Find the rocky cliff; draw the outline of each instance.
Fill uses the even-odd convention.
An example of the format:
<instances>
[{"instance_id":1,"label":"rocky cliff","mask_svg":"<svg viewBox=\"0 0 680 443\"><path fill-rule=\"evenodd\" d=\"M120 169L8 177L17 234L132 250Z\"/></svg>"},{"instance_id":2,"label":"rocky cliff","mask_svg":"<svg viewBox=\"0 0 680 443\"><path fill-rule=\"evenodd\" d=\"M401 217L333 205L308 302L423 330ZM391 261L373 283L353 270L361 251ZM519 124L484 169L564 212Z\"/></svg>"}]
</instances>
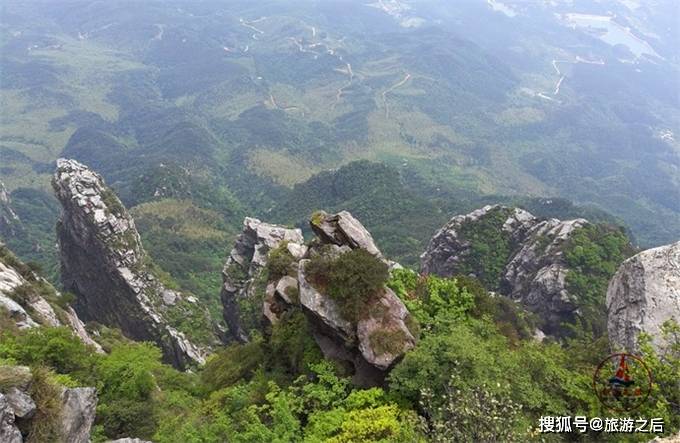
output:
<instances>
[{"instance_id":1,"label":"rocky cliff","mask_svg":"<svg viewBox=\"0 0 680 443\"><path fill-rule=\"evenodd\" d=\"M241 309L239 305L240 301L252 299L257 286L256 281L267 262L269 252L285 241L291 253L301 259L307 249L302 245L304 241L302 233L299 229L291 229L262 222L253 218L245 218L243 225L243 230L236 240L223 269L223 285L221 293L221 299L224 307L223 312L226 323L233 338L240 341L247 341L247 333L244 328Z\"/></svg>"},{"instance_id":2,"label":"rocky cliff","mask_svg":"<svg viewBox=\"0 0 680 443\"><path fill-rule=\"evenodd\" d=\"M607 291L608 329L609 337L613 350L625 350L633 352L637 350L637 340L640 333L646 333L650 335L655 346L660 349L664 344L661 332L663 323L672 319L680 324L680 242L672 244L644 251L632 257L624 262L611 280Z\"/></svg>"},{"instance_id":3,"label":"rocky cliff","mask_svg":"<svg viewBox=\"0 0 680 443\"><path fill-rule=\"evenodd\" d=\"M15 224L19 221L19 217L12 208L9 194L6 189L4 184L0 181L0 232L4 235L14 235L15 231Z\"/></svg>"},{"instance_id":4,"label":"rocky cliff","mask_svg":"<svg viewBox=\"0 0 680 443\"><path fill-rule=\"evenodd\" d=\"M331 297L326 289L308 275L309 263L320 260L332 260L356 249L365 250L386 268L396 265L386 261L367 230L347 210L333 215L318 211L309 223L317 237L312 243L305 244L300 230L286 228L247 218L242 233L238 238L225 266L222 297L226 319L235 338L247 340L249 331L243 326L257 327L259 322L275 324L291 309L301 309L312 327L315 340L327 358L344 361L353 366L355 383L362 385L374 385L381 382L387 370L408 350L414 346L416 340L407 326L410 314L399 298L388 288L384 286L375 292L358 318L348 318L338 299ZM245 307L255 305L255 318L247 319ZM390 341L382 347L384 340Z\"/></svg>"},{"instance_id":5,"label":"rocky cliff","mask_svg":"<svg viewBox=\"0 0 680 443\"><path fill-rule=\"evenodd\" d=\"M40 420L38 426L44 434L47 428L55 430L59 435L50 434L49 441L60 443L90 443L90 432L95 416L95 410L97 403L97 397L95 388L68 388L56 385L45 386L46 381L41 381L40 389L53 391L56 401L50 402L52 416L40 416L32 388L35 381L30 369L26 367L16 366L0 366L0 422L0 441L4 443L19 443L35 441L47 441L38 436L34 435L36 422ZM45 391L39 395L48 395Z\"/></svg>"},{"instance_id":6,"label":"rocky cliff","mask_svg":"<svg viewBox=\"0 0 680 443\"><path fill-rule=\"evenodd\" d=\"M568 290L567 277L570 269L565 260L565 247L576 231L590 224L585 219L562 221L556 219L540 220L525 210L495 205L482 208L468 214L456 216L435 234L421 258L421 271L447 277L460 274L473 275L481 280L489 290L496 291L520 303L541 318L544 331L549 334L559 334L561 322L572 320L579 315L579 300Z\"/></svg>"},{"instance_id":7,"label":"rocky cliff","mask_svg":"<svg viewBox=\"0 0 680 443\"><path fill-rule=\"evenodd\" d=\"M65 298L46 281L35 273L8 250L4 245L0 242L0 309L4 310L7 320L18 329L26 329L42 325L47 326L66 326L85 343L101 352L101 348L88 334L83 323Z\"/></svg>"},{"instance_id":8,"label":"rocky cliff","mask_svg":"<svg viewBox=\"0 0 680 443\"><path fill-rule=\"evenodd\" d=\"M65 289L76 295L75 309L84 321L94 321L121 329L124 334L134 340L155 342L162 350L165 360L180 369L195 363L203 363L206 349L216 341L209 315L197 302L196 298L167 288L159 279L158 274L142 246L134 221L120 201L99 175L77 161L60 159L52 183L57 197L64 209L57 226L57 233L60 251L62 281Z\"/></svg>"}]
</instances>

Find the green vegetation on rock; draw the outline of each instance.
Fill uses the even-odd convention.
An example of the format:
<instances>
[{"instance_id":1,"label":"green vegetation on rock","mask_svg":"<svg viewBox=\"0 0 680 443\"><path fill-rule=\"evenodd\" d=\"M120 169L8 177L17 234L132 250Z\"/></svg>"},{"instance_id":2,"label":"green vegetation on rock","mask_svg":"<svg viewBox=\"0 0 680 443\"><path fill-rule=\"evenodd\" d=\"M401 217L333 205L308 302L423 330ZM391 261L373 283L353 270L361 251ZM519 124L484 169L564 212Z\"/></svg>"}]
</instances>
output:
<instances>
[{"instance_id":1,"label":"green vegetation on rock","mask_svg":"<svg viewBox=\"0 0 680 443\"><path fill-rule=\"evenodd\" d=\"M618 228L602 224L597 225L588 225L578 229L570 238L568 242L564 247L564 255L570 270L566 278L567 288L570 293L578 298L581 311L582 330L591 331L598 337L606 332L606 316L605 297L609 281L623 261L635 253L624 231Z\"/></svg>"},{"instance_id":2,"label":"green vegetation on rock","mask_svg":"<svg viewBox=\"0 0 680 443\"><path fill-rule=\"evenodd\" d=\"M488 213L475 222L464 223L461 227L461 234L464 240L470 243L470 252L460 270L462 274L474 274L490 289L497 289L502 273L511 253L511 247L509 235L503 231L502 227L513 209L499 208Z\"/></svg>"},{"instance_id":3,"label":"green vegetation on rock","mask_svg":"<svg viewBox=\"0 0 680 443\"><path fill-rule=\"evenodd\" d=\"M349 321L357 321L370 303L379 294L389 277L387 265L364 249L356 249L340 254L336 259L321 254L312 258L305 268L305 273L313 284L336 301L343 316Z\"/></svg>"}]
</instances>

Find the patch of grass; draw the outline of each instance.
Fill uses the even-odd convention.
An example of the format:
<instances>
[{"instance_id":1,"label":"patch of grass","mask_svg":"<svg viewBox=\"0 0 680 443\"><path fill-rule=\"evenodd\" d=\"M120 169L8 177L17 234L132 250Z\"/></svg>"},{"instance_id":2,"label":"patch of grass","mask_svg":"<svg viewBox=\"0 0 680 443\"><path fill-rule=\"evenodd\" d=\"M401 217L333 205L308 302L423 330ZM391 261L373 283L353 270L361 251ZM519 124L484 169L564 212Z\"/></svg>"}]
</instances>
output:
<instances>
[{"instance_id":1,"label":"patch of grass","mask_svg":"<svg viewBox=\"0 0 680 443\"><path fill-rule=\"evenodd\" d=\"M0 392L4 392L10 388L14 387L25 386L31 381L31 373L23 370L23 368L15 366L0 366Z\"/></svg>"},{"instance_id":2,"label":"patch of grass","mask_svg":"<svg viewBox=\"0 0 680 443\"><path fill-rule=\"evenodd\" d=\"M56 382L52 373L47 369L43 367L36 367L31 369L32 381L29 392L36 405L36 414L31 421L26 443L40 443L54 441L61 441L61 430L59 420L61 412L61 395L62 389Z\"/></svg>"},{"instance_id":3,"label":"patch of grass","mask_svg":"<svg viewBox=\"0 0 680 443\"><path fill-rule=\"evenodd\" d=\"M297 303L299 300L299 289L296 287L290 286L285 289L285 293L290 299L293 303Z\"/></svg>"},{"instance_id":4,"label":"patch of grass","mask_svg":"<svg viewBox=\"0 0 680 443\"><path fill-rule=\"evenodd\" d=\"M421 329L420 325L415 317L409 313L404 320L405 325L414 337L414 338L418 339L421 333Z\"/></svg>"}]
</instances>

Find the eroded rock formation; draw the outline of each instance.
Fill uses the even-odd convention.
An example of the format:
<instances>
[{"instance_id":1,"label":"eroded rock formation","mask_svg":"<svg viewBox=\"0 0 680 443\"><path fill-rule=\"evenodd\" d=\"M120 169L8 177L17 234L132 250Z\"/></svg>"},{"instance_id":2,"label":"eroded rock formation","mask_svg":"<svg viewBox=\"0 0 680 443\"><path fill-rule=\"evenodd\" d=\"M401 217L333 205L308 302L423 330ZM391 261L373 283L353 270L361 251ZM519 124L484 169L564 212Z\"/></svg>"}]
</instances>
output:
<instances>
[{"instance_id":1,"label":"eroded rock formation","mask_svg":"<svg viewBox=\"0 0 680 443\"><path fill-rule=\"evenodd\" d=\"M517 301L543 319L543 326L548 334L558 333L561 322L573 319L578 313L578 300L567 290L566 277L569 270L564 259L563 247L576 230L589 224L585 219L562 221L556 219L540 220L525 210L494 205L485 207L465 215L456 216L435 234L421 258L421 272L448 277L460 274L472 274L480 278L481 263L470 263L472 255L476 252L474 242L483 243L485 239L472 239L475 226L490 225L492 230L498 233L500 239L496 244L492 244L484 254L498 254L498 274L487 278L487 286Z\"/></svg>"},{"instance_id":2,"label":"eroded rock formation","mask_svg":"<svg viewBox=\"0 0 680 443\"><path fill-rule=\"evenodd\" d=\"M195 298L167 289L159 280L153 271L149 258L142 246L134 221L120 201L99 175L77 161L60 159L53 180L53 188L64 210L57 226L64 289L77 295L74 307L84 321L94 321L121 329L125 335L135 340L155 342L161 349L167 362L181 369L192 363L203 363L207 347L216 341L207 311L197 304ZM196 331L187 329L179 330L186 319L193 319L189 323L205 325L209 338L191 340Z\"/></svg>"},{"instance_id":3,"label":"eroded rock formation","mask_svg":"<svg viewBox=\"0 0 680 443\"><path fill-rule=\"evenodd\" d=\"M610 281L607 292L608 328L609 337L613 350L626 350L634 353L638 348L638 335L643 332L650 335L653 343L658 349L664 346L661 330L662 325L670 319L680 323L680 241L673 244L643 251L625 261Z\"/></svg>"},{"instance_id":4,"label":"eroded rock formation","mask_svg":"<svg viewBox=\"0 0 680 443\"><path fill-rule=\"evenodd\" d=\"M223 269L223 285L221 293L221 298L224 308L224 317L233 338L240 341L247 341L247 336L241 321L239 301L254 296L252 292L255 288L254 283L262 269L266 264L268 255L271 250L276 248L283 242L287 242L291 255L301 257L306 253L302 232L298 229L292 229L265 223L257 219L247 217L244 221L242 233L238 237Z\"/></svg>"},{"instance_id":5,"label":"eroded rock formation","mask_svg":"<svg viewBox=\"0 0 680 443\"><path fill-rule=\"evenodd\" d=\"M405 352L415 346L416 339L407 326L409 313L403 303L389 288L385 287L377 293L360 317L354 321L344 316L338 302L313 283L305 271L310 261L319 256L335 258L354 249L364 249L389 266L395 265L386 261L367 230L347 210L337 214L316 213L309 222L318 239L305 245L301 231L268 224L249 218L245 220L243 233L239 236L225 266L223 296L225 318L238 339L247 340L247 333L241 325L242 313L238 306L238 300L260 302L262 307L259 316L265 323L276 324L290 309L301 309L311 325L315 340L326 357L347 362L354 368L354 383L367 386L379 384L387 372ZM273 276L266 273L269 254L276 249L288 255L290 262L288 275ZM381 346L381 340L389 340L390 346Z\"/></svg>"}]
</instances>

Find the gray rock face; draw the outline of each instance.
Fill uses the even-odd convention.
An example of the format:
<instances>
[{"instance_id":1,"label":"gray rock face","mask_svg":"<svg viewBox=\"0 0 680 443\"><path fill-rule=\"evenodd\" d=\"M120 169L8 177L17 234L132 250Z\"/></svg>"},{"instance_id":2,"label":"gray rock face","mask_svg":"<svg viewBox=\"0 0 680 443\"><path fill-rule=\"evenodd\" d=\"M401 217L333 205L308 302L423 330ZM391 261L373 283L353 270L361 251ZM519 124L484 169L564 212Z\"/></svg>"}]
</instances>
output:
<instances>
[{"instance_id":1,"label":"gray rock face","mask_svg":"<svg viewBox=\"0 0 680 443\"><path fill-rule=\"evenodd\" d=\"M317 236L323 242L340 246L348 246L353 249L358 248L364 249L374 255L382 257L381 253L377 247L371 235L360 222L347 211L342 211L337 214L330 215L322 211L315 213L310 223L310 225Z\"/></svg>"},{"instance_id":2,"label":"gray rock face","mask_svg":"<svg viewBox=\"0 0 680 443\"><path fill-rule=\"evenodd\" d=\"M66 388L62 394L61 423L62 433L66 442L73 443L88 443L90 432L95 416L95 411L97 403L97 397L95 388Z\"/></svg>"},{"instance_id":3,"label":"gray rock face","mask_svg":"<svg viewBox=\"0 0 680 443\"><path fill-rule=\"evenodd\" d=\"M505 268L501 283L502 292L545 320L545 332L552 334L558 333L560 323L578 315L577 306L579 301L567 291L566 278L569 269L563 257L562 247L576 229L586 226L588 222L582 219L563 221L551 219L536 223L532 228L527 231L521 243L521 247L513 256Z\"/></svg>"},{"instance_id":4,"label":"gray rock face","mask_svg":"<svg viewBox=\"0 0 680 443\"><path fill-rule=\"evenodd\" d=\"M15 235L18 224L20 220L18 216L12 207L10 196L6 189L4 184L0 181L0 232L6 235Z\"/></svg>"},{"instance_id":5,"label":"gray rock face","mask_svg":"<svg viewBox=\"0 0 680 443\"><path fill-rule=\"evenodd\" d=\"M40 325L55 326L67 326L85 343L94 347L97 351L102 352L101 347L88 335L83 324L71 307L65 309L53 306L36 291L30 295L27 301L31 314L26 311L23 307L11 299L11 294L16 288L26 285L31 286L27 280L14 268L0 261L0 306L4 306L11 318L15 320L17 327L21 329L35 327ZM33 279L53 289L46 281L34 274ZM64 316L58 316L55 309L60 311ZM54 294L58 297L62 296L54 289ZM0 248L5 246L0 243Z\"/></svg>"},{"instance_id":6,"label":"gray rock face","mask_svg":"<svg viewBox=\"0 0 680 443\"><path fill-rule=\"evenodd\" d=\"M107 187L100 176L85 166L73 160L59 159L52 183L57 197L64 209L57 227L57 232L60 249L62 279L65 289L76 294L75 310L82 319L120 328L129 337L136 340L155 342L163 352L165 361L181 369L192 363L203 364L207 344L197 345L175 328L167 318L171 309L175 309L173 319L196 315L208 322L210 317L204 309L196 307L184 300L172 306L164 304L162 294L168 291L153 274L145 263L146 254L142 246L134 221L115 194Z\"/></svg>"},{"instance_id":7,"label":"gray rock face","mask_svg":"<svg viewBox=\"0 0 680 443\"><path fill-rule=\"evenodd\" d=\"M527 211L494 205L482 208L466 215L460 215L455 217L434 235L421 259L422 272L448 277L461 273L471 251L472 243L464 237L462 231L467 224L481 223L482 219L499 210L506 218L500 228L510 244L510 255L501 275L498 288L492 288L518 302L545 320L545 327L548 334L559 334L559 327L562 322L578 315L576 299L566 290L566 276L569 270L563 257L562 246L569 240L576 229L586 226L588 222L583 219L564 221L555 219L539 220Z\"/></svg>"},{"instance_id":8,"label":"gray rock face","mask_svg":"<svg viewBox=\"0 0 680 443\"><path fill-rule=\"evenodd\" d=\"M6 397L2 394L0 394L0 442L7 443L23 443L23 439L20 431L15 425L15 415Z\"/></svg>"},{"instance_id":9,"label":"gray rock face","mask_svg":"<svg viewBox=\"0 0 680 443\"><path fill-rule=\"evenodd\" d=\"M28 394L16 387L10 387L5 393L5 397L14 413L15 417L23 419L30 419L36 413L36 405L32 398Z\"/></svg>"},{"instance_id":10,"label":"gray rock face","mask_svg":"<svg viewBox=\"0 0 680 443\"><path fill-rule=\"evenodd\" d=\"M391 289L385 288L383 293L369 308L366 316L360 319L357 324L357 333L360 351L365 360L370 364L382 370L387 370L406 352L416 346L416 340L406 325L407 319L410 314L402 302Z\"/></svg>"},{"instance_id":11,"label":"gray rock face","mask_svg":"<svg viewBox=\"0 0 680 443\"><path fill-rule=\"evenodd\" d=\"M39 326L30 316L23 307L9 297L0 293L0 305L7 311L9 318L13 320L19 329L25 329Z\"/></svg>"},{"instance_id":12,"label":"gray rock face","mask_svg":"<svg viewBox=\"0 0 680 443\"><path fill-rule=\"evenodd\" d=\"M306 252L306 248L301 230L297 229L292 229L266 223L254 218L247 217L244 221L242 233L238 236L223 269L223 284L221 295L224 317L233 338L240 341L247 341L247 334L241 325L238 298L249 297L249 290L262 269L266 265L269 252L277 247L283 242L288 242L288 249L294 257L302 257Z\"/></svg>"},{"instance_id":13,"label":"gray rock face","mask_svg":"<svg viewBox=\"0 0 680 443\"><path fill-rule=\"evenodd\" d=\"M348 343L352 343L356 341L356 326L344 318L340 313L340 309L335 300L315 289L308 280L305 274L305 268L310 260L302 260L300 264L298 276L300 304L312 315L319 321L332 331L333 335L339 338L344 342Z\"/></svg>"},{"instance_id":14,"label":"gray rock face","mask_svg":"<svg viewBox=\"0 0 680 443\"><path fill-rule=\"evenodd\" d=\"M421 256L421 269L423 273L449 277L460 273L460 269L470 252L471 243L463 237L461 231L465 225L475 223L497 211L502 211L508 214L502 228L503 232L515 242L523 241L527 231L534 227L538 221L533 215L524 210L507 208L499 205L489 205L465 215L459 215L454 217L434 235L430 241L426 250Z\"/></svg>"},{"instance_id":15,"label":"gray rock face","mask_svg":"<svg viewBox=\"0 0 680 443\"><path fill-rule=\"evenodd\" d=\"M254 297L254 282L262 268L266 266L269 252L285 241L293 263L291 269L297 273L296 277L288 275L266 282L263 291L263 316L271 325L279 322L285 312L291 309L301 309L311 325L314 338L326 357L351 363L355 371L354 380L357 385L374 386L382 382L386 373L405 352L414 346L416 340L406 325L409 314L401 300L387 287L378 295L362 318L357 321L351 321L343 317L338 302L313 285L305 270L311 259L320 255L335 258L354 249L363 248L388 264L395 265L385 261L370 234L350 213L344 211L338 214L316 213L310 223L318 238L308 246L304 245L301 232L263 223L257 220L247 218L244 224L244 231L238 238L225 267L222 295L225 311L225 318L232 324L238 324L238 312L235 307L237 297Z\"/></svg>"},{"instance_id":16,"label":"gray rock face","mask_svg":"<svg viewBox=\"0 0 680 443\"><path fill-rule=\"evenodd\" d=\"M4 392L0 393L0 442L23 442L23 437L15 424L18 419L23 430L29 429L36 423L32 422L38 419L36 415L36 404L29 394L29 389L32 382L32 376L29 369L25 367L4 366L0 368L8 380L14 380L13 386L4 388ZM62 432L59 442L76 443L88 443L90 439L90 430L95 418L95 411L97 403L97 397L95 388L62 388L58 428Z\"/></svg>"},{"instance_id":17,"label":"gray rock face","mask_svg":"<svg viewBox=\"0 0 680 443\"><path fill-rule=\"evenodd\" d=\"M664 345L660 332L663 323L672 319L680 323L680 242L644 251L630 258L623 263L609 283L606 300L608 313L608 330L610 342L614 350L636 351L638 347L637 339L641 332L649 334L655 347L660 350Z\"/></svg>"}]
</instances>

